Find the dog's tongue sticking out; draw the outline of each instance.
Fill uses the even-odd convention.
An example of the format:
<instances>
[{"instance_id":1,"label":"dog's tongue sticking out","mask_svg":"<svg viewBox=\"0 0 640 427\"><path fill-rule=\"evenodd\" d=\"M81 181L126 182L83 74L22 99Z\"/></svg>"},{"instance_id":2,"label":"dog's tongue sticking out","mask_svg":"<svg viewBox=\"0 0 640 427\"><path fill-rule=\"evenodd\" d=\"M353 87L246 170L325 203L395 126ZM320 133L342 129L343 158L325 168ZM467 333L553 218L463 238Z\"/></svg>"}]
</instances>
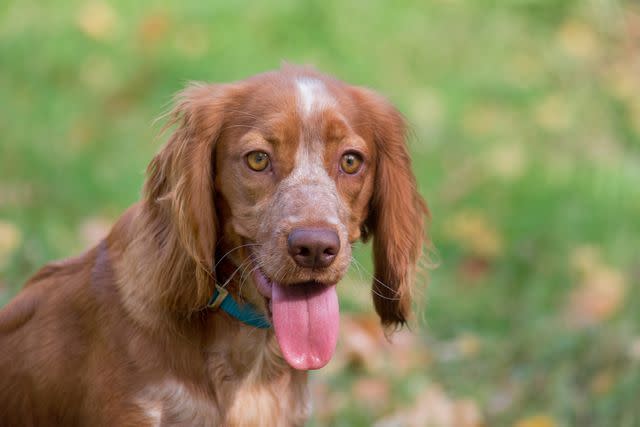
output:
<instances>
[{"instance_id":1,"label":"dog's tongue sticking out","mask_svg":"<svg viewBox=\"0 0 640 427\"><path fill-rule=\"evenodd\" d=\"M276 337L286 361L295 369L303 370L318 369L326 365L333 355L337 342L339 326L339 312L338 299L335 285L325 285L313 282L288 286L282 286L273 282L272 295L272 314Z\"/></svg>"}]
</instances>

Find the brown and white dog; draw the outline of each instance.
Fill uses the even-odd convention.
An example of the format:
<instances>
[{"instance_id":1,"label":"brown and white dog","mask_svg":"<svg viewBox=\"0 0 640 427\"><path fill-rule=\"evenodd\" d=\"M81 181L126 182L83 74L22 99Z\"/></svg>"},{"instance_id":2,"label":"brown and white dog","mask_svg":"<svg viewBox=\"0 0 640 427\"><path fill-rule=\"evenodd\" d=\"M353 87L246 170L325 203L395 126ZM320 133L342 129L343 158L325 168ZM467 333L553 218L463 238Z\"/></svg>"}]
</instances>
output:
<instances>
[{"instance_id":1,"label":"brown and white dog","mask_svg":"<svg viewBox=\"0 0 640 427\"><path fill-rule=\"evenodd\" d=\"M18 296L0 311L0 426L40 425L133 426L183 425L286 426L303 424L310 411L305 371L322 367L331 359L338 335L338 301L335 287L349 267L353 243L372 235L375 267L372 296L383 326L392 327L404 324L410 311L413 275L422 248L427 207L417 191L405 142L405 125L400 114L382 97L306 68L286 66L280 71L265 73L233 84L193 85L182 92L172 116L176 131L150 164L142 200L122 215L105 239L81 256L46 265L31 278ZM274 328L258 329L221 310L206 307L218 283L239 306L254 307Z\"/></svg>"}]
</instances>

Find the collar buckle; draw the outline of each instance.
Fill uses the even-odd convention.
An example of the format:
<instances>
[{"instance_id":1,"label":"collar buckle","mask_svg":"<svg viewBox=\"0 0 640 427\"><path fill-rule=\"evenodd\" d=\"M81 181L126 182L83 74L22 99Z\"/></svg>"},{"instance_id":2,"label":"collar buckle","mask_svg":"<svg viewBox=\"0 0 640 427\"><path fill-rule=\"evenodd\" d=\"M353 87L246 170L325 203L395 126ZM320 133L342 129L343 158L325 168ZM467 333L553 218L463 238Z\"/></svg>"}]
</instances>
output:
<instances>
[{"instance_id":1,"label":"collar buckle","mask_svg":"<svg viewBox=\"0 0 640 427\"><path fill-rule=\"evenodd\" d=\"M207 304L207 307L213 310L217 310L228 296L229 294L227 290L216 284L216 288L214 293Z\"/></svg>"}]
</instances>

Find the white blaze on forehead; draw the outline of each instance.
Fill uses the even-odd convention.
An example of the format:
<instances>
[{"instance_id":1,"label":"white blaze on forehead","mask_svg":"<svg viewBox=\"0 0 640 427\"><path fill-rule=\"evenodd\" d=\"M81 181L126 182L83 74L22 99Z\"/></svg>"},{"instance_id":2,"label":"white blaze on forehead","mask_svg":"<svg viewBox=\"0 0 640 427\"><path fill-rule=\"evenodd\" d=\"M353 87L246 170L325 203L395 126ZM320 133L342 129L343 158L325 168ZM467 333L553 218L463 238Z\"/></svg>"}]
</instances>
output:
<instances>
[{"instance_id":1,"label":"white blaze on forehead","mask_svg":"<svg viewBox=\"0 0 640 427\"><path fill-rule=\"evenodd\" d=\"M328 107L335 105L335 100L328 92L323 82L316 79L306 78L301 78L296 80L296 83L298 91L298 109L304 117L308 116L315 111L320 111Z\"/></svg>"}]
</instances>

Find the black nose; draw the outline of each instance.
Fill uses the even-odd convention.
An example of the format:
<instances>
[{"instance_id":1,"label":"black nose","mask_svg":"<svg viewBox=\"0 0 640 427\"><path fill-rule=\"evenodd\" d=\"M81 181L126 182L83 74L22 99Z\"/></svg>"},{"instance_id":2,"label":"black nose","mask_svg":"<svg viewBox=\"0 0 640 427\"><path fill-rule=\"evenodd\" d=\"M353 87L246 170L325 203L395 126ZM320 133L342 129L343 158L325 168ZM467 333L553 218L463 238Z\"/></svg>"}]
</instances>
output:
<instances>
[{"instance_id":1,"label":"black nose","mask_svg":"<svg viewBox=\"0 0 640 427\"><path fill-rule=\"evenodd\" d=\"M301 228L290 231L288 238L288 251L291 256L299 266L309 268L323 268L331 265L339 251L340 247L340 239L336 232L332 230L323 228Z\"/></svg>"}]
</instances>

